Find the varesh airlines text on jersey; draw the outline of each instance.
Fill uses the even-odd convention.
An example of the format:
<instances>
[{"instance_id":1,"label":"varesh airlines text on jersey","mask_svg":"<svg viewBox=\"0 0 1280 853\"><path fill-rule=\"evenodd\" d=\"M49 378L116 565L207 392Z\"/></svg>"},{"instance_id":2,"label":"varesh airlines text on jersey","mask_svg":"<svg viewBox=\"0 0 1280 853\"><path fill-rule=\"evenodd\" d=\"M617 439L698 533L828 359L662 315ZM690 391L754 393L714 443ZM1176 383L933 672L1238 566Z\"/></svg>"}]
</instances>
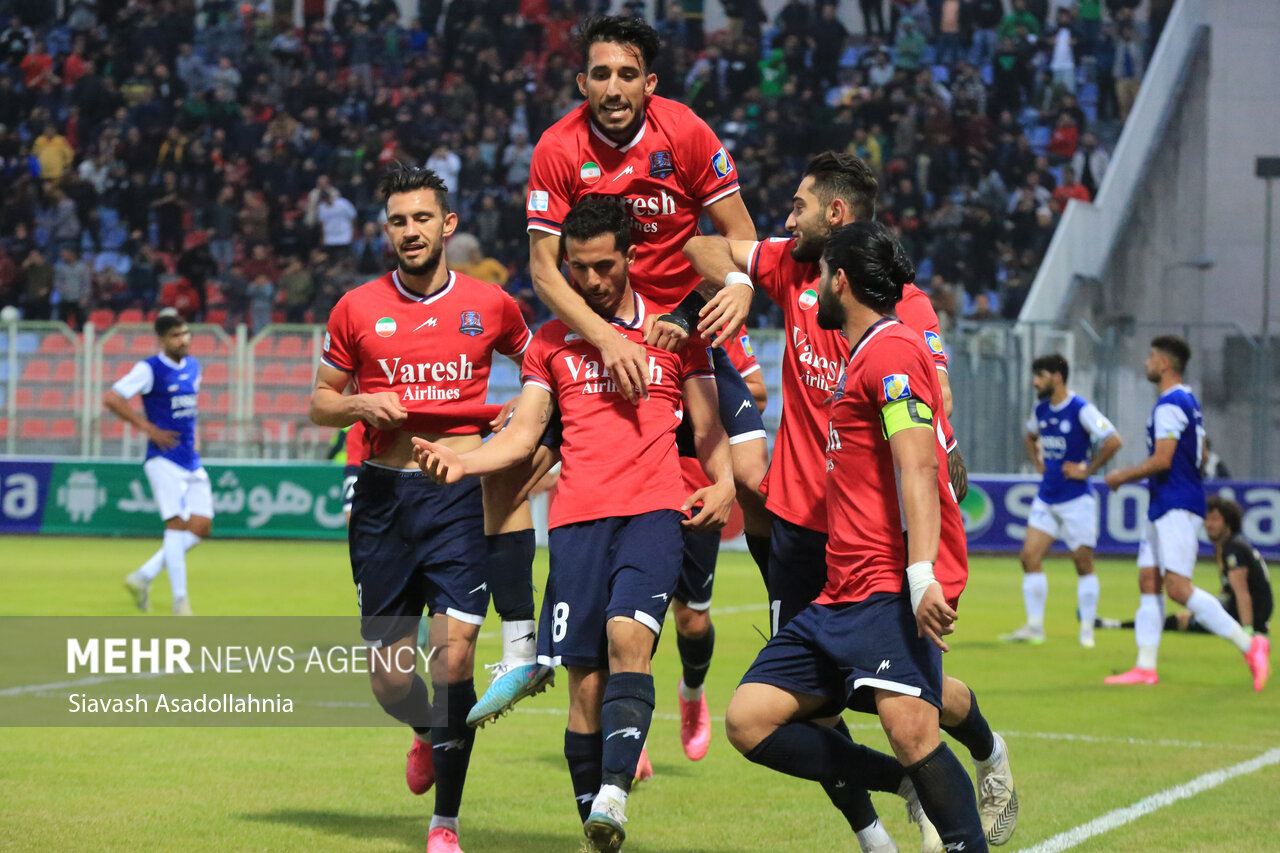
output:
<instances>
[{"instance_id":1,"label":"varesh airlines text on jersey","mask_svg":"<svg viewBox=\"0 0 1280 853\"><path fill-rule=\"evenodd\" d=\"M400 356L393 359L378 358L377 361L389 384L403 384L407 386L401 397L404 402L450 400L461 399L461 390L455 387L443 388L436 385L423 385L428 382L458 382L473 379L473 365L464 353L455 360L431 362L403 362Z\"/></svg>"}]
</instances>

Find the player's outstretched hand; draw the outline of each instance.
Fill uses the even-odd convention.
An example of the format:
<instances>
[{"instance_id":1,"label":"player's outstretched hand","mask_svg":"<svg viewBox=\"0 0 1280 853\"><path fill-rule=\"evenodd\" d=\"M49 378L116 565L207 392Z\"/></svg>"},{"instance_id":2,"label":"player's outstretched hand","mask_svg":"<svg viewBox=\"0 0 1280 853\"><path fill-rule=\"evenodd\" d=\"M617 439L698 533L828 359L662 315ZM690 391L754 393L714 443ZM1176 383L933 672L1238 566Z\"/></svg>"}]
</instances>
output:
<instances>
[{"instance_id":1,"label":"player's outstretched hand","mask_svg":"<svg viewBox=\"0 0 1280 853\"><path fill-rule=\"evenodd\" d=\"M918 636L927 638L945 652L949 651L949 646L940 638L954 632L954 623L958 615L946 602L941 586L935 582L926 587L915 613L918 629Z\"/></svg>"},{"instance_id":2,"label":"player's outstretched hand","mask_svg":"<svg viewBox=\"0 0 1280 853\"><path fill-rule=\"evenodd\" d=\"M712 346L721 346L740 330L749 315L754 292L748 284L736 283L724 287L710 300L703 306L699 313L698 331L709 340ZM717 329L721 331L712 340L710 336Z\"/></svg>"},{"instance_id":3,"label":"player's outstretched hand","mask_svg":"<svg viewBox=\"0 0 1280 853\"><path fill-rule=\"evenodd\" d=\"M625 398L633 403L648 399L648 357L645 347L620 336L609 338L610 342L600 349L604 369L614 381Z\"/></svg>"},{"instance_id":4,"label":"player's outstretched hand","mask_svg":"<svg viewBox=\"0 0 1280 853\"><path fill-rule=\"evenodd\" d=\"M1062 469L1063 474L1066 479L1083 481L1088 479L1088 466L1080 462L1063 462Z\"/></svg>"},{"instance_id":5,"label":"player's outstretched hand","mask_svg":"<svg viewBox=\"0 0 1280 853\"><path fill-rule=\"evenodd\" d=\"M690 519L682 520L682 525L694 531L713 531L722 529L729 519L736 492L731 484L714 484L697 490L685 500L682 510L689 511L698 504L702 504L702 510Z\"/></svg>"},{"instance_id":6,"label":"player's outstretched hand","mask_svg":"<svg viewBox=\"0 0 1280 853\"><path fill-rule=\"evenodd\" d=\"M489 423L492 433L498 433L508 426L509 420L515 411L519 398L518 396L504 403L500 411Z\"/></svg>"},{"instance_id":7,"label":"player's outstretched hand","mask_svg":"<svg viewBox=\"0 0 1280 853\"><path fill-rule=\"evenodd\" d=\"M152 443L162 450L166 450L173 447L178 443L179 437L179 433L175 431L152 426L147 434Z\"/></svg>"},{"instance_id":8,"label":"player's outstretched hand","mask_svg":"<svg viewBox=\"0 0 1280 853\"><path fill-rule=\"evenodd\" d=\"M404 406L396 392L386 391L363 395L363 406L362 419L371 426L384 430L395 429L402 425L408 417L408 411Z\"/></svg>"},{"instance_id":9,"label":"player's outstretched hand","mask_svg":"<svg viewBox=\"0 0 1280 853\"><path fill-rule=\"evenodd\" d=\"M644 321L645 343L672 352L679 352L687 343L690 336L682 327L674 323L659 319L655 316L650 316Z\"/></svg>"},{"instance_id":10,"label":"player's outstretched hand","mask_svg":"<svg viewBox=\"0 0 1280 853\"><path fill-rule=\"evenodd\" d=\"M414 461L426 475L439 484L451 484L460 481L464 475L462 463L459 454L447 446L431 442L419 437L412 438Z\"/></svg>"},{"instance_id":11,"label":"player's outstretched hand","mask_svg":"<svg viewBox=\"0 0 1280 853\"><path fill-rule=\"evenodd\" d=\"M1109 490L1114 491L1124 484L1125 480L1121 476L1119 471L1111 471L1105 477L1105 482Z\"/></svg>"}]
</instances>

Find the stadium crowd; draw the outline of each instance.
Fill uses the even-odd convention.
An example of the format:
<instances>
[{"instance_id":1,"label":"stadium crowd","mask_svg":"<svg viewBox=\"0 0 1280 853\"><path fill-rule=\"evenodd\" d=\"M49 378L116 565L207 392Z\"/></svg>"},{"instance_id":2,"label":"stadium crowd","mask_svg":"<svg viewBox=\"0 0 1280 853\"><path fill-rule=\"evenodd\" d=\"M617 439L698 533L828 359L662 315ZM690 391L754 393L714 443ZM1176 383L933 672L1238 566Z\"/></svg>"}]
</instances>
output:
<instances>
[{"instance_id":1,"label":"stadium crowd","mask_svg":"<svg viewBox=\"0 0 1280 853\"><path fill-rule=\"evenodd\" d=\"M53 2L1 2L0 103L0 304L20 306L25 318L63 318L77 327L92 312L173 306L185 317L218 323L323 322L342 293L392 266L374 190L381 169L396 161L420 162L445 177L466 230L449 248L454 266L508 287L534 324L549 314L534 294L528 270L525 197L533 146L541 132L580 101L571 33L580 16L608 3L579 0L420 0L418 19L402 20L394 0L339 0L327 21L321 4L306 2L303 28L259 5L183 0L74 0L58 15ZM789 0L770 21L758 0L725 1L728 28L704 34L701 17L672 0L657 4L659 94L686 102L717 132L737 162L745 199L761 236L783 235L795 174L820 149L846 149L864 158L880 180L879 216L904 242L943 322L1015 317L1068 200L1091 200L1107 169L1107 147L1131 106L1170 0L860 0L862 16L839 15L838 3ZM776 309L762 301L755 323L777 324Z\"/></svg>"}]
</instances>

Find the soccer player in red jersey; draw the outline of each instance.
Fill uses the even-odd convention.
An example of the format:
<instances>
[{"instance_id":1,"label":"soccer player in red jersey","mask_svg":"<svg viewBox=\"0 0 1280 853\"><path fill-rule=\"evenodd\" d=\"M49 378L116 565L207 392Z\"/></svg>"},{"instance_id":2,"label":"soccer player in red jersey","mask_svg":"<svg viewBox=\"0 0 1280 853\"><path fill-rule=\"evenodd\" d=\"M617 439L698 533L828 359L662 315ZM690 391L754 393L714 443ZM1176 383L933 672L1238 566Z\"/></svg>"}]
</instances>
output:
<instances>
[{"instance_id":1,"label":"soccer player in red jersey","mask_svg":"<svg viewBox=\"0 0 1280 853\"><path fill-rule=\"evenodd\" d=\"M717 237L693 238L684 253L704 277L722 276L731 269L747 272L783 310L786 335L782 376L784 405L765 489L768 509L774 514L768 587L774 634L819 595L827 579L826 442L830 400L848 359L848 342L840 331L824 329L817 323L818 261L832 232L845 224L873 219L877 183L863 161L845 153L827 152L812 159L795 194L787 226L793 238L760 242L730 241ZM994 828L988 840L1001 845L1011 836L1018 806L1002 737L992 733L970 689L960 680L948 677L944 681L942 727L969 749L978 775L983 825ZM923 336L937 371L940 387L946 388L946 355L928 297L908 282L896 307L899 319ZM872 849L878 833L870 801L853 789L827 790L868 849ZM940 415L941 437L947 447L954 448L949 426ZM953 484L964 463L954 464L955 449L948 454ZM951 398L943 391L944 409Z\"/></svg>"},{"instance_id":2,"label":"soccer player in red jersey","mask_svg":"<svg viewBox=\"0 0 1280 853\"><path fill-rule=\"evenodd\" d=\"M646 345L649 400L637 408L625 399L616 380L603 368L601 351L563 322L553 319L538 330L523 359L524 387L511 424L481 448L464 454L452 447L415 438L415 455L424 471L446 484L502 470L532 456L556 408L563 423L562 470L550 520L550 569L538 632L540 661L569 667L571 703L564 748L585 833L597 850L618 851L624 839L625 803L653 714L654 690L649 663L681 568L682 530L714 531L726 521L735 494L727 441L717 415L716 389L706 349L699 342L676 353ZM630 215L621 200L594 196L577 203L563 218L561 239L575 289L618 336L642 346L644 321L657 307L629 287L628 270L635 258ZM699 460L713 484L690 495L682 483L675 431L683 410L693 428ZM701 501L702 511L688 519L688 510Z\"/></svg>"},{"instance_id":3,"label":"soccer player in red jersey","mask_svg":"<svg viewBox=\"0 0 1280 853\"><path fill-rule=\"evenodd\" d=\"M987 845L968 774L938 736L943 687L941 656L956 615L953 609L967 574L963 523L946 471L946 451L937 426L943 402L938 376L923 340L892 315L915 271L885 227L860 221L834 231L826 243L820 266L817 321L822 330L841 330L854 345L834 390L827 440L828 576L822 594L773 637L748 671L729 706L726 723L732 743L753 762L831 786L857 779L869 788L915 796L946 848L985 852ZM877 713L898 760L858 745L815 720L848 708Z\"/></svg>"},{"instance_id":4,"label":"soccer player in red jersey","mask_svg":"<svg viewBox=\"0 0 1280 853\"><path fill-rule=\"evenodd\" d=\"M370 650L371 687L387 713L412 727L416 735L405 772L411 791L423 793L436 781L436 802L428 839L428 853L457 853L457 815L475 733L465 720L475 701L473 674L475 640L488 608L483 509L478 481L441 487L424 476L413 461L411 438L420 434L462 453L481 445L481 426L493 413L482 414L492 356L495 350L519 362L532 337L514 300L499 288L447 269L443 242L456 229L457 217L448 208L447 189L433 171L413 168L391 171L381 184L387 212L386 232L398 255L398 268L345 294L331 312L310 407L313 422L338 428L364 421L369 454L355 482L349 539L363 637ZM435 700L429 707L427 685L406 662L416 659L417 626L425 608L430 614L431 673ZM354 381L356 394L342 393ZM444 425L431 426L433 416Z\"/></svg>"}]
</instances>

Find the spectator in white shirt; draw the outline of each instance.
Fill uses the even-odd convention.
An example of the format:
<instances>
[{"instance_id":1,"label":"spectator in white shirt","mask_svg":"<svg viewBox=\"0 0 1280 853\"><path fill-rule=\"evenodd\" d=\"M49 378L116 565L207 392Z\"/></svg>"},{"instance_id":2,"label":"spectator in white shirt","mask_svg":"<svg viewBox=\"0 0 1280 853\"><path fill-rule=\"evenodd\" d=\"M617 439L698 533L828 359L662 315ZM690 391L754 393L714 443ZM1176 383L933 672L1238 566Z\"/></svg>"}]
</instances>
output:
<instances>
[{"instance_id":1,"label":"spectator in white shirt","mask_svg":"<svg viewBox=\"0 0 1280 853\"><path fill-rule=\"evenodd\" d=\"M316 218L322 230L322 244L331 258L340 260L347 255L355 234L355 227L358 215L353 205L334 188L330 188L320 196L316 208Z\"/></svg>"}]
</instances>

